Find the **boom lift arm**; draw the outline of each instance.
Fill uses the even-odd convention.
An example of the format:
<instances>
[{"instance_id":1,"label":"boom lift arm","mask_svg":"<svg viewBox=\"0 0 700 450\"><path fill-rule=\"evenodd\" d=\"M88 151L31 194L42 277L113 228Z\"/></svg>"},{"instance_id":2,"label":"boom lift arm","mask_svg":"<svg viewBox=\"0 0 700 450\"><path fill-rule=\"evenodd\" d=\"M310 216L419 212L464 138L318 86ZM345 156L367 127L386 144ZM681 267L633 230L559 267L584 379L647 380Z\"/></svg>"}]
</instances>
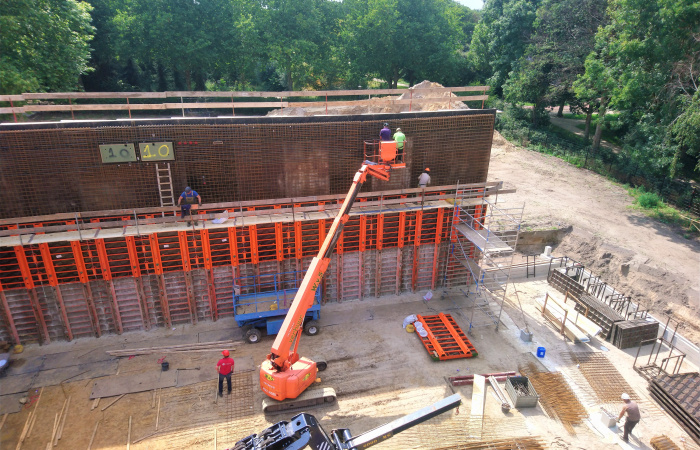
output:
<instances>
[{"instance_id":1,"label":"boom lift arm","mask_svg":"<svg viewBox=\"0 0 700 450\"><path fill-rule=\"evenodd\" d=\"M383 180L388 180L392 168L406 167L404 163L395 163L396 153L396 142L380 146L379 162L365 161L354 177L352 185L319 250L318 255L314 257L297 292L280 330L272 346L271 352L261 366L260 383L263 392L275 400L295 399L309 386L315 381L318 370L316 363L308 358L300 357L297 351L304 324L305 313L311 307L316 289L320 286L323 277L330 262L331 255L345 224L349 218L349 213L362 185L369 174Z\"/></svg>"},{"instance_id":2,"label":"boom lift arm","mask_svg":"<svg viewBox=\"0 0 700 450\"><path fill-rule=\"evenodd\" d=\"M251 435L237 442L231 450L297 450L310 448L312 450L355 450L364 449L378 444L401 432L461 405L461 398L459 394L454 394L420 410L361 434L353 437L349 429L333 429L329 437L313 415L304 413L294 416L289 422L285 421L279 422L257 434Z\"/></svg>"}]
</instances>

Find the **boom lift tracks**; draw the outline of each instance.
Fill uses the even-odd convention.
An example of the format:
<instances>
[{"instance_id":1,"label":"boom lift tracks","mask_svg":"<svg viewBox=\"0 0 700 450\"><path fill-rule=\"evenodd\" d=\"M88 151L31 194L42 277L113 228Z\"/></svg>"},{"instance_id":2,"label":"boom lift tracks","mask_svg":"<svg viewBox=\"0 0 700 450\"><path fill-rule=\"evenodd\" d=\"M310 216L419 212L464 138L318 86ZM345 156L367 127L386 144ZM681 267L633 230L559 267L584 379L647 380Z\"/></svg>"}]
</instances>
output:
<instances>
[{"instance_id":1,"label":"boom lift tracks","mask_svg":"<svg viewBox=\"0 0 700 450\"><path fill-rule=\"evenodd\" d=\"M330 260L334 248L346 222L349 218L349 213L362 185L369 174L387 182L393 169L404 168L405 164L397 153L396 141L379 142L379 153L370 155L365 154L366 159L354 177L352 185L331 226L317 256L313 259L297 292L278 334L266 359L261 365L260 376L260 385L264 393L271 398L263 400L263 412L269 412L302 408L336 400L336 392L331 388L316 389L304 392L316 379L318 371L326 369L326 362L316 362L306 357L300 357L297 351L304 324L304 318L307 310L311 307L316 290L320 285ZM280 403L288 398L293 400Z\"/></svg>"}]
</instances>

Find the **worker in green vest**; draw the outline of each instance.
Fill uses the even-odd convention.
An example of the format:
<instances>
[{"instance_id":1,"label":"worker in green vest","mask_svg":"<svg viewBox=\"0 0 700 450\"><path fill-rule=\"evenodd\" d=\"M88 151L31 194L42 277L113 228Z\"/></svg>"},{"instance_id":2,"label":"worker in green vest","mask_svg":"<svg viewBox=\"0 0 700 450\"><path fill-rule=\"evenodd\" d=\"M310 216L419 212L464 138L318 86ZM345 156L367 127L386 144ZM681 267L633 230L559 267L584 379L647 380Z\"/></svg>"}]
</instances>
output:
<instances>
[{"instance_id":1,"label":"worker in green vest","mask_svg":"<svg viewBox=\"0 0 700 450\"><path fill-rule=\"evenodd\" d=\"M397 142L397 152L398 156L397 160L399 161L403 161L404 147L404 143L406 138L404 134L403 132L402 134L401 128L397 128L397 129L393 136L393 140Z\"/></svg>"}]
</instances>

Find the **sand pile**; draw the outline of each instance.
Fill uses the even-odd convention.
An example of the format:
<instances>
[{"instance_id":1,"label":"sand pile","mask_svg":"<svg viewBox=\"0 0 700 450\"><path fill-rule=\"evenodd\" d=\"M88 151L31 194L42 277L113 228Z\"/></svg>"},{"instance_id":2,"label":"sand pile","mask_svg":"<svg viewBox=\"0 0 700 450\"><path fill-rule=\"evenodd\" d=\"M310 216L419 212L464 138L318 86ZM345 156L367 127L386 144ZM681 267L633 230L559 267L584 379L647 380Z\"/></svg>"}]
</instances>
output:
<instances>
[{"instance_id":1,"label":"sand pile","mask_svg":"<svg viewBox=\"0 0 700 450\"><path fill-rule=\"evenodd\" d=\"M399 113L405 111L434 111L446 109L469 109L467 105L457 100L458 96L450 92L430 91L420 91L428 89L440 89L445 87L440 84L426 80L408 89L410 91L397 96L384 96L352 101L343 101L341 105L335 105L336 102L329 102L328 107L324 106L303 107L298 103L290 102L294 104L288 108L273 110L266 115L270 116L309 116L326 114L331 115L355 115L371 113ZM424 103L416 102L403 104L394 102L398 100L420 100L423 99L434 99L434 101Z\"/></svg>"}]
</instances>

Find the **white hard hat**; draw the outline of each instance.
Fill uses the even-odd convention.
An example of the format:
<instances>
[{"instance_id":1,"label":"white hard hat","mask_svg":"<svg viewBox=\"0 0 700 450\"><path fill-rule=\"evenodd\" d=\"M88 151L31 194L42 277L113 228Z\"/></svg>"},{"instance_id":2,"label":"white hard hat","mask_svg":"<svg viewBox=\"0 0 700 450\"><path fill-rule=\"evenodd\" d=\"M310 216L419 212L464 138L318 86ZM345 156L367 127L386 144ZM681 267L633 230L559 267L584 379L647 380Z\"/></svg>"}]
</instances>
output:
<instances>
[{"instance_id":1,"label":"white hard hat","mask_svg":"<svg viewBox=\"0 0 700 450\"><path fill-rule=\"evenodd\" d=\"M626 393L624 393L621 395L621 399L624 400L630 400L630 396Z\"/></svg>"}]
</instances>

